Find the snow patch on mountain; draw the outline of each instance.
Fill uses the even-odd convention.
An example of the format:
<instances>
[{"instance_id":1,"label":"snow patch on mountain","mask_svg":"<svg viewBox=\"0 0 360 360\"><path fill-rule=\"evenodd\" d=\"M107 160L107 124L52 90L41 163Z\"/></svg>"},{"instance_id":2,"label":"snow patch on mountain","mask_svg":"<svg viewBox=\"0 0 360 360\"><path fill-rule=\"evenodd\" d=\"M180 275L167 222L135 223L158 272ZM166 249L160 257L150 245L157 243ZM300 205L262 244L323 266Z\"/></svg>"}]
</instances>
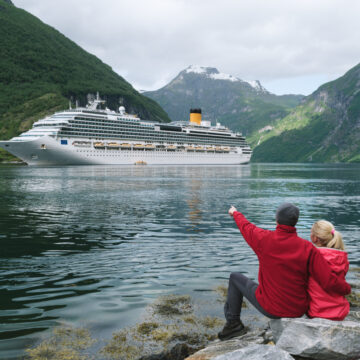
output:
<instances>
[{"instance_id":1,"label":"snow patch on mountain","mask_svg":"<svg viewBox=\"0 0 360 360\"><path fill-rule=\"evenodd\" d=\"M199 65L191 65L184 71L187 73L192 73L205 75L207 77L216 80L222 80L234 82L244 82L248 84L257 91L262 92L268 92L261 84L258 80L252 80L248 81L248 80L245 81L238 78L229 74L219 72L216 68L197 66Z\"/></svg>"},{"instance_id":2,"label":"snow patch on mountain","mask_svg":"<svg viewBox=\"0 0 360 360\"><path fill-rule=\"evenodd\" d=\"M209 75L210 78L217 80L226 80L234 82L239 81L241 80L233 76L228 74L222 73L218 72L220 73L213 74L215 73Z\"/></svg>"},{"instance_id":3,"label":"snow patch on mountain","mask_svg":"<svg viewBox=\"0 0 360 360\"><path fill-rule=\"evenodd\" d=\"M192 73L201 74L205 74L207 73L207 69L206 67L202 67L197 65L191 65L186 69L186 73Z\"/></svg>"},{"instance_id":4,"label":"snow patch on mountain","mask_svg":"<svg viewBox=\"0 0 360 360\"><path fill-rule=\"evenodd\" d=\"M255 89L259 91L266 92L268 92L261 84L258 80L245 80L247 83Z\"/></svg>"}]
</instances>

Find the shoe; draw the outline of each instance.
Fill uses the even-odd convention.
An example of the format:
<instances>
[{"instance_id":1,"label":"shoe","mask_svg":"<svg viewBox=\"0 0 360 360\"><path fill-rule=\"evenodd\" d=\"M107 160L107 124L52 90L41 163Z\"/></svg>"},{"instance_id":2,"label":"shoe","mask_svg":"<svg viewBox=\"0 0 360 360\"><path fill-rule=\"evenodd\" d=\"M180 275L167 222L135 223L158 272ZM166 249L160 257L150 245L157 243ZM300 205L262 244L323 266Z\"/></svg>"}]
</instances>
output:
<instances>
[{"instance_id":1,"label":"shoe","mask_svg":"<svg viewBox=\"0 0 360 360\"><path fill-rule=\"evenodd\" d=\"M227 321L224 327L221 332L218 333L218 338L222 341L227 340L244 334L248 331L247 330L241 320L236 320L229 322Z\"/></svg>"}]
</instances>

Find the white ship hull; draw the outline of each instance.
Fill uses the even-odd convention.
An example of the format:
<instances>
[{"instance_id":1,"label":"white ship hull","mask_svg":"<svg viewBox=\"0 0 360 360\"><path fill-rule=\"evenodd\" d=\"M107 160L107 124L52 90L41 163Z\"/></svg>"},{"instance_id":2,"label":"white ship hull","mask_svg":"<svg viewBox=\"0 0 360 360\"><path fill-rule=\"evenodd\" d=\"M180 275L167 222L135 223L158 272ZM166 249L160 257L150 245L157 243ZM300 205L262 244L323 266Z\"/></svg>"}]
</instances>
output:
<instances>
[{"instance_id":1,"label":"white ship hull","mask_svg":"<svg viewBox=\"0 0 360 360\"><path fill-rule=\"evenodd\" d=\"M60 141L50 136L43 136L34 140L26 141L0 141L0 147L6 150L21 159L29 165L103 165L107 164L120 165L126 165L140 163L152 165L232 165L245 164L249 162L251 155L234 152L226 153L188 151L158 150L131 150L111 149L107 148L103 149L97 149L92 146L86 147L80 147L72 145L72 141L84 139L73 139L69 140L67 145L62 145Z\"/></svg>"}]
</instances>

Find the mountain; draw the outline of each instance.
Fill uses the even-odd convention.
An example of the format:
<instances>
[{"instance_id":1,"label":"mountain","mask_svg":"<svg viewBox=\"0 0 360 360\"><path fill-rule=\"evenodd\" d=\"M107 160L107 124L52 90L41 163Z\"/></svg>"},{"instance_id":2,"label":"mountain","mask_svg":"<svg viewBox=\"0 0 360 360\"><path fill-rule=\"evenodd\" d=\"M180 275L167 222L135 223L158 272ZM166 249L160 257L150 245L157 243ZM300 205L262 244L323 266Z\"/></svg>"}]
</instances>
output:
<instances>
[{"instance_id":1,"label":"mountain","mask_svg":"<svg viewBox=\"0 0 360 360\"><path fill-rule=\"evenodd\" d=\"M0 63L0 139L8 139L29 128L35 120L43 116L68 107L69 98L73 101L78 100L80 105L86 105L88 94L95 94L98 90L101 97L105 99L109 108L116 109L121 105L126 107L127 112L137 114L142 118L157 121L170 121L169 117L161 107L154 101L138 93L131 85L95 56L87 52L53 28L43 23L37 18L25 11L16 7L8 0L0 0L0 46L1 50ZM2 151L0 158L4 156Z\"/></svg>"},{"instance_id":2,"label":"mountain","mask_svg":"<svg viewBox=\"0 0 360 360\"><path fill-rule=\"evenodd\" d=\"M254 136L252 141L257 144L254 150L252 161L263 162L360 162L360 63L337 80L324 84L308 97L286 117L282 119L270 130Z\"/></svg>"},{"instance_id":3,"label":"mountain","mask_svg":"<svg viewBox=\"0 0 360 360\"><path fill-rule=\"evenodd\" d=\"M303 97L302 95L292 95L276 96L265 89L259 81L245 81L231 75L220 73L216 68L210 67L190 66L182 71L168 84L159 90L143 92L143 94L158 102L165 110L172 120L187 120L189 116L189 109L193 107L202 108L203 118L214 122L219 121L234 130L241 131L244 135L248 135L266 126L271 126L279 119L287 115L291 108L299 104Z\"/></svg>"}]
</instances>

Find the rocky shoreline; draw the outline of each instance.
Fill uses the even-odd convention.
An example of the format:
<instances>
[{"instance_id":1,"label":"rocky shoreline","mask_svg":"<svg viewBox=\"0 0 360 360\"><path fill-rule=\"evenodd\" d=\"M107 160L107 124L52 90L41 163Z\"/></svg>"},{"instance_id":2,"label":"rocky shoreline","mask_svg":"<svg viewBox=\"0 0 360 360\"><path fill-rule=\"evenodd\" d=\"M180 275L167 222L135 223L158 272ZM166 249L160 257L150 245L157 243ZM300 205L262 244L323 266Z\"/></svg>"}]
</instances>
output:
<instances>
[{"instance_id":1,"label":"rocky shoreline","mask_svg":"<svg viewBox=\"0 0 360 360\"><path fill-rule=\"evenodd\" d=\"M353 309L344 321L332 321L324 319L309 319L305 317L292 319L286 318L269 321L269 327L265 329L259 329L248 333L242 336L223 342L216 340L203 349L186 358L186 360L258 360L262 359L273 360L299 359L320 360L351 360L360 359L360 308Z\"/></svg>"},{"instance_id":2,"label":"rocky shoreline","mask_svg":"<svg viewBox=\"0 0 360 360\"><path fill-rule=\"evenodd\" d=\"M263 359L272 360L303 360L353 360L360 359L360 268L351 270L356 279L351 283L353 291L348 297L351 311L344 321L332 321L324 319L292 318L284 318L270 321L250 307L243 312L243 319L248 328L248 332L242 336L221 342L217 338L217 333L224 324L224 319L208 315L212 308L222 306L226 295L227 286L224 284L214 289L217 298L211 300L212 294L207 301L197 302L188 295L172 295L162 296L149 306L147 314L142 322L114 333L110 340L103 341L92 338L89 330L85 328L62 327L54 329L54 334L33 348L27 350L29 360L63 360L67 359L78 360L90 358L94 359L141 360L257 360ZM247 307L246 301L243 307Z\"/></svg>"},{"instance_id":3,"label":"rocky shoreline","mask_svg":"<svg viewBox=\"0 0 360 360\"><path fill-rule=\"evenodd\" d=\"M334 321L316 318L311 320L305 316L301 318L285 318L277 320L270 320L265 326L249 330L246 334L226 341L214 340L205 347L200 349L185 343L175 345L172 349L156 355L144 356L140 360L251 360L293 360L355 360L360 359L360 281L351 284L353 291L348 297L351 308L350 312L344 321ZM354 273L359 273L359 269L352 269Z\"/></svg>"}]
</instances>

